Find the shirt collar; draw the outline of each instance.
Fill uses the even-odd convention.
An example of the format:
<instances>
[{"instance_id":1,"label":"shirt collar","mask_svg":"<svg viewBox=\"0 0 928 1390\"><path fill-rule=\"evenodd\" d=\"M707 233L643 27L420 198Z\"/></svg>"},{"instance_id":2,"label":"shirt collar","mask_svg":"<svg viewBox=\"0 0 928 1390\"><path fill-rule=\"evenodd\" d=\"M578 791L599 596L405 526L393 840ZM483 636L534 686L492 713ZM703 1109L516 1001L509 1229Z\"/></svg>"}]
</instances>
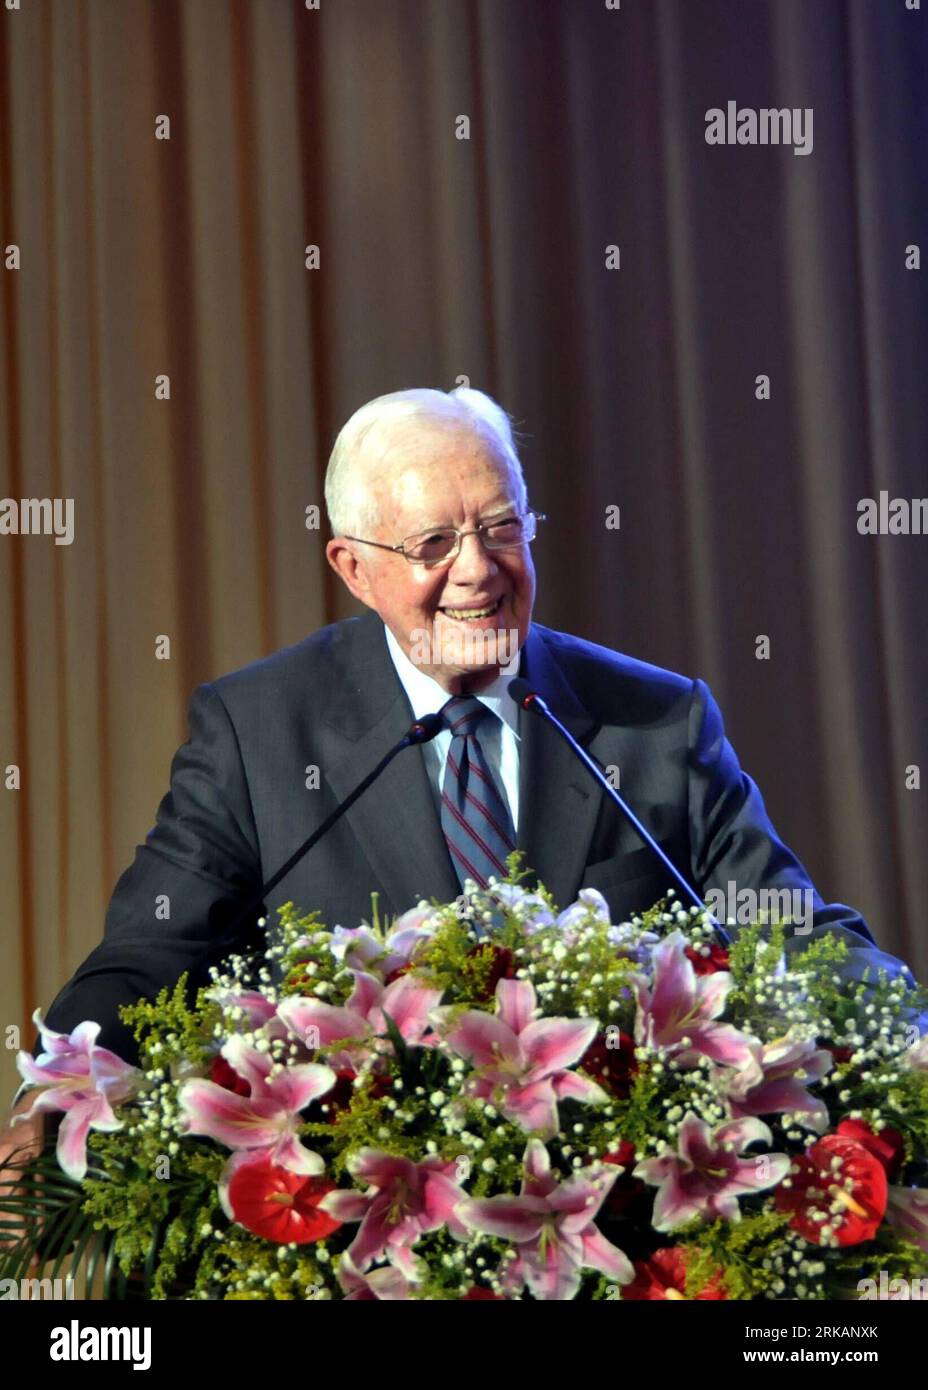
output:
<instances>
[{"instance_id":1,"label":"shirt collar","mask_svg":"<svg viewBox=\"0 0 928 1390\"><path fill-rule=\"evenodd\" d=\"M388 627L384 624L387 646L399 678L410 701L415 719L429 713L438 712L451 697L434 679L411 662ZM508 682L519 673L521 648L492 683L482 691L476 694L477 698L510 727L517 738L519 730L519 709L508 692Z\"/></svg>"}]
</instances>

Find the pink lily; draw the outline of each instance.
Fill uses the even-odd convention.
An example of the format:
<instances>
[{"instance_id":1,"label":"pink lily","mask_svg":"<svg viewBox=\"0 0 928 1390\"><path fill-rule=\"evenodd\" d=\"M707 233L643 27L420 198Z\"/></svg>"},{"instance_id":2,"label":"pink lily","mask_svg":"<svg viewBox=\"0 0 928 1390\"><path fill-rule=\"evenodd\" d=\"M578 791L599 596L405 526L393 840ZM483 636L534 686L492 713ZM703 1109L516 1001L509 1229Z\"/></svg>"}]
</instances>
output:
<instances>
[{"instance_id":1,"label":"pink lily","mask_svg":"<svg viewBox=\"0 0 928 1390\"><path fill-rule=\"evenodd\" d=\"M516 1259L508 1265L502 1281L508 1292L516 1292L527 1284L536 1299L568 1300L576 1296L583 1268L596 1269L622 1284L632 1282L635 1270L626 1255L603 1236L594 1223L596 1215L622 1169L613 1165L598 1165L577 1171L562 1182L551 1174L548 1151L538 1139L529 1140L523 1159L524 1176L520 1195L464 1200L457 1208L457 1214L469 1229L511 1239L516 1251Z\"/></svg>"},{"instance_id":2,"label":"pink lily","mask_svg":"<svg viewBox=\"0 0 928 1390\"><path fill-rule=\"evenodd\" d=\"M586 922L591 912L594 918L608 925L610 921L610 910L607 902L599 890L592 888L581 889L575 902L558 915L556 925L565 945L572 946L576 942L578 931Z\"/></svg>"},{"instance_id":3,"label":"pink lily","mask_svg":"<svg viewBox=\"0 0 928 1390\"><path fill-rule=\"evenodd\" d=\"M278 1016L277 1005L260 992L256 990L220 988L214 988L207 991L208 997L220 1003L224 1009L240 1008L244 1016L239 1025L246 1031L255 1032L260 1031L270 1041L287 1039L288 1030L282 1019Z\"/></svg>"},{"instance_id":4,"label":"pink lily","mask_svg":"<svg viewBox=\"0 0 928 1390\"><path fill-rule=\"evenodd\" d=\"M824 1101L811 1095L806 1088L808 1084L818 1081L832 1069L835 1060L827 1049L817 1049L813 1040L783 1038L764 1044L751 1044L751 1060L748 1065L727 1077L727 1097L734 1117L790 1113L802 1116L808 1128L821 1135L829 1126L828 1109Z\"/></svg>"},{"instance_id":5,"label":"pink lily","mask_svg":"<svg viewBox=\"0 0 928 1390\"><path fill-rule=\"evenodd\" d=\"M498 883L484 891L486 895L495 899L520 918L526 934L530 935L542 928L551 925L556 920L541 894L517 885Z\"/></svg>"},{"instance_id":6,"label":"pink lily","mask_svg":"<svg viewBox=\"0 0 928 1390\"><path fill-rule=\"evenodd\" d=\"M633 1176L658 1187L651 1224L658 1231L670 1231L698 1215L732 1221L739 1219L738 1196L775 1186L789 1173L790 1157L784 1154L744 1155L741 1150L754 1141L770 1144L773 1134L760 1119L748 1118L725 1122L713 1130L690 1110L679 1127L677 1152L668 1146L659 1157L642 1160L633 1171Z\"/></svg>"},{"instance_id":7,"label":"pink lily","mask_svg":"<svg viewBox=\"0 0 928 1390\"><path fill-rule=\"evenodd\" d=\"M221 1048L221 1054L251 1086L251 1095L245 1098L207 1079L197 1078L184 1082L178 1090L178 1102L184 1114L185 1133L209 1137L251 1160L265 1154L278 1165L298 1173L317 1175L325 1170L322 1157L302 1145L297 1132L301 1111L332 1088L337 1080L332 1068L314 1063L302 1063L273 1070L275 1065L268 1054L246 1044L240 1036L234 1036ZM230 1164L224 1176L226 1184L237 1164Z\"/></svg>"},{"instance_id":8,"label":"pink lily","mask_svg":"<svg viewBox=\"0 0 928 1390\"><path fill-rule=\"evenodd\" d=\"M220 1003L224 1009L240 1008L244 1016L242 1022L245 1029L253 1031L264 1028L267 1038L285 1037L287 1033L277 1018L277 1005L258 990L239 990L223 988L215 988L207 992L208 997Z\"/></svg>"},{"instance_id":9,"label":"pink lily","mask_svg":"<svg viewBox=\"0 0 928 1390\"><path fill-rule=\"evenodd\" d=\"M451 1234L460 1240L466 1237L466 1230L455 1216L455 1207L466 1195L453 1179L458 1165L433 1157L416 1163L409 1159L364 1147L348 1161L348 1168L354 1178L369 1185L366 1194L356 1190L341 1190L327 1193L318 1204L320 1209L342 1222L361 1222L360 1228L347 1253L357 1268L363 1271L376 1259L385 1254L411 1282L419 1276L412 1247L422 1234L447 1226Z\"/></svg>"},{"instance_id":10,"label":"pink lily","mask_svg":"<svg viewBox=\"0 0 928 1390\"><path fill-rule=\"evenodd\" d=\"M135 1094L143 1084L143 1072L124 1061L111 1051L95 1044L101 1025L85 1020L68 1034L59 1033L45 1027L38 1008L31 1017L40 1034L43 1051L36 1057L25 1051L17 1053L16 1064L24 1083L14 1098L14 1104L30 1086L42 1087L30 1108L12 1119L13 1126L39 1113L65 1112L58 1133L56 1153L60 1167L73 1181L82 1182L87 1170L86 1142L90 1130L110 1132L123 1128L112 1107Z\"/></svg>"},{"instance_id":11,"label":"pink lily","mask_svg":"<svg viewBox=\"0 0 928 1390\"><path fill-rule=\"evenodd\" d=\"M399 917L384 938L380 936L369 926L348 929L336 926L331 933L330 948L334 956L350 968L367 971L384 981L396 970L409 964L423 943L432 937L434 930L430 923L435 911L432 906L412 908Z\"/></svg>"},{"instance_id":12,"label":"pink lily","mask_svg":"<svg viewBox=\"0 0 928 1390\"><path fill-rule=\"evenodd\" d=\"M635 1041L674 1056L682 1066L691 1065L702 1055L734 1068L749 1065L751 1061L751 1038L731 1025L715 1022L724 1010L727 996L734 984L732 975L724 970L698 977L685 953L687 942L681 931L674 931L653 950L653 983L641 974L630 977L638 1001L634 1030Z\"/></svg>"},{"instance_id":13,"label":"pink lily","mask_svg":"<svg viewBox=\"0 0 928 1390\"><path fill-rule=\"evenodd\" d=\"M389 1264L369 1271L365 1274L360 1273L346 1250L341 1257L338 1270L338 1280L345 1294L345 1301L410 1301L411 1283L400 1270Z\"/></svg>"},{"instance_id":14,"label":"pink lily","mask_svg":"<svg viewBox=\"0 0 928 1390\"><path fill-rule=\"evenodd\" d=\"M471 1095L486 1099L527 1132L535 1132L541 1139L556 1135L559 1123L557 1101L566 1098L593 1104L608 1102L608 1094L592 1080L566 1069L579 1061L600 1027L596 1019L535 1018L536 994L531 981L501 979L496 986L496 1015L481 1011L457 1012L453 1005L433 1010L430 1017L449 1049L473 1062L474 1070L467 1084Z\"/></svg>"},{"instance_id":15,"label":"pink lily","mask_svg":"<svg viewBox=\"0 0 928 1390\"><path fill-rule=\"evenodd\" d=\"M361 971L353 971L355 984L351 995L344 1006L334 1006L312 997L290 996L278 1005L278 1015L298 1038L316 1040L308 1045L325 1048L342 1039L360 1040L329 1055L332 1067L358 1071L371 1054L392 1047L380 1041L388 1029L383 1014L388 1014L407 1043L411 1045L429 1045L424 1035L428 1027L428 1014L441 996L442 990L426 986L412 976L403 976L386 987L372 975Z\"/></svg>"},{"instance_id":16,"label":"pink lily","mask_svg":"<svg viewBox=\"0 0 928 1390\"><path fill-rule=\"evenodd\" d=\"M264 1025L273 1018L276 1012L276 1005L257 990L240 990L214 987L206 991L207 997L219 1003L225 1009L239 1008L244 1013L247 1026L251 1029L256 1029Z\"/></svg>"},{"instance_id":17,"label":"pink lily","mask_svg":"<svg viewBox=\"0 0 928 1390\"><path fill-rule=\"evenodd\" d=\"M888 1202L886 1212L886 1221L900 1232L905 1239L928 1253L928 1189L890 1185L888 1191Z\"/></svg>"}]
</instances>

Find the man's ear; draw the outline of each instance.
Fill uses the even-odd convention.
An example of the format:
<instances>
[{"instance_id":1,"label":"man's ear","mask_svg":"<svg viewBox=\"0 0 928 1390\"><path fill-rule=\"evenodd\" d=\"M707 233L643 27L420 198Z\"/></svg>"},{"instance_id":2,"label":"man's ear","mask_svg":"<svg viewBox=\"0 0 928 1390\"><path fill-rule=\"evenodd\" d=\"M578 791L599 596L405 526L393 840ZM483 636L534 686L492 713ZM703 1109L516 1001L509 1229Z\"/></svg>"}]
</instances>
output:
<instances>
[{"instance_id":1,"label":"man's ear","mask_svg":"<svg viewBox=\"0 0 928 1390\"><path fill-rule=\"evenodd\" d=\"M365 568L349 544L339 537L335 537L326 544L326 558L331 566L342 580L353 596L368 606L373 607L371 588Z\"/></svg>"}]
</instances>

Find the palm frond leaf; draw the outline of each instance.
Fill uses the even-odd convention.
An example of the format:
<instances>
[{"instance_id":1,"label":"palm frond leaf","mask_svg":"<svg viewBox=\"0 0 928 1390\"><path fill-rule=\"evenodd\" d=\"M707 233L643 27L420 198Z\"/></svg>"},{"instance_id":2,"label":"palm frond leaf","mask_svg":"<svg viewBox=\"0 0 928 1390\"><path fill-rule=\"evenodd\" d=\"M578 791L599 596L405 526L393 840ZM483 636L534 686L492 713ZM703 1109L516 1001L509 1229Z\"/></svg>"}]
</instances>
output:
<instances>
[{"instance_id":1,"label":"palm frond leaf","mask_svg":"<svg viewBox=\"0 0 928 1390\"><path fill-rule=\"evenodd\" d=\"M42 1152L15 1151L6 1164L6 1175L0 1182L0 1241L13 1241L9 1244L0 1244L0 1280L52 1279L73 1280L74 1297L86 1300L96 1297L120 1302L132 1298L150 1298L164 1236L164 1222L155 1227L140 1270L127 1274L117 1256L117 1233L97 1227L98 1218L82 1209L86 1195L82 1184L68 1177L58 1165L54 1138L47 1139ZM113 1181L112 1175L97 1167L90 1156L86 1175L90 1180Z\"/></svg>"}]
</instances>

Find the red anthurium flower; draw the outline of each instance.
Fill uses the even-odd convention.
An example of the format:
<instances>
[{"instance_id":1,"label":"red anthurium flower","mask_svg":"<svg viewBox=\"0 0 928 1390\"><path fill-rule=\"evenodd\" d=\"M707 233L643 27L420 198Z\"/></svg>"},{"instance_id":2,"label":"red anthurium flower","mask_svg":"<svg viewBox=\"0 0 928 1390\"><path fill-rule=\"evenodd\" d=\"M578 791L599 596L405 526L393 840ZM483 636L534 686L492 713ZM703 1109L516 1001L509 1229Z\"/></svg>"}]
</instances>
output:
<instances>
[{"instance_id":1,"label":"red anthurium flower","mask_svg":"<svg viewBox=\"0 0 928 1390\"><path fill-rule=\"evenodd\" d=\"M865 1121L848 1119L840 1122L837 1127L837 1133L857 1141L881 1162L886 1171L889 1182L893 1182L900 1172L904 1156L904 1139L900 1132L888 1125L876 1133Z\"/></svg>"},{"instance_id":2,"label":"red anthurium flower","mask_svg":"<svg viewBox=\"0 0 928 1390\"><path fill-rule=\"evenodd\" d=\"M251 1086L249 1082L237 1073L224 1057L217 1055L212 1062L208 1078L225 1089L246 1098L251 1096Z\"/></svg>"},{"instance_id":3,"label":"red anthurium flower","mask_svg":"<svg viewBox=\"0 0 928 1390\"><path fill-rule=\"evenodd\" d=\"M605 1035L598 1035L586 1050L577 1065L585 1071L613 1096L622 1099L627 1098L632 1080L639 1069L635 1057L635 1041L628 1033L620 1032L616 1040L618 1046L609 1047Z\"/></svg>"},{"instance_id":4,"label":"red anthurium flower","mask_svg":"<svg viewBox=\"0 0 928 1390\"><path fill-rule=\"evenodd\" d=\"M494 1294L492 1291L484 1287L474 1285L462 1297L460 1301L508 1301L501 1295Z\"/></svg>"},{"instance_id":5,"label":"red anthurium flower","mask_svg":"<svg viewBox=\"0 0 928 1390\"><path fill-rule=\"evenodd\" d=\"M278 1166L265 1157L242 1165L232 1176L229 1187L229 1201L235 1220L255 1234L278 1244L315 1242L329 1235L343 1224L318 1208L319 1201L338 1185L324 1177L309 1177Z\"/></svg>"},{"instance_id":6,"label":"red anthurium flower","mask_svg":"<svg viewBox=\"0 0 928 1390\"><path fill-rule=\"evenodd\" d=\"M622 1290L622 1301L685 1300L688 1296L684 1293L687 1264L687 1253L678 1247L666 1247L657 1250L648 1260L635 1262L635 1279ZM693 1298L697 1300L722 1301L728 1299L720 1284L721 1274L719 1270Z\"/></svg>"},{"instance_id":7,"label":"red anthurium flower","mask_svg":"<svg viewBox=\"0 0 928 1390\"><path fill-rule=\"evenodd\" d=\"M777 1209L794 1213L790 1225L812 1243L823 1244L823 1231L830 1232L839 1246L848 1246L872 1239L883 1220L888 1201L888 1183L885 1169L881 1161L857 1140L840 1134L831 1134L818 1141L794 1161L787 1179L774 1192Z\"/></svg>"},{"instance_id":8,"label":"red anthurium flower","mask_svg":"<svg viewBox=\"0 0 928 1390\"><path fill-rule=\"evenodd\" d=\"M703 954L692 947L685 948L684 954L690 960L697 975L705 975L730 970L730 959L728 951L721 945L713 942L709 947L708 955Z\"/></svg>"}]
</instances>

